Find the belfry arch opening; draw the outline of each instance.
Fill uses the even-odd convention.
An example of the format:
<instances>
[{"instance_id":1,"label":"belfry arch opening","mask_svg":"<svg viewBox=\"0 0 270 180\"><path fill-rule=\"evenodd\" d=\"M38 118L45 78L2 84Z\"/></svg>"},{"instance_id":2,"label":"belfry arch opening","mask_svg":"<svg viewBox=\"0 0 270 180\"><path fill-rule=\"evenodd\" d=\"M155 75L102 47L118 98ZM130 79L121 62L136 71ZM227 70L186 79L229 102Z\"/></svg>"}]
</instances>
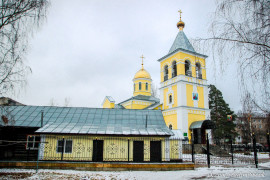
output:
<instances>
[{"instance_id":1,"label":"belfry arch opening","mask_svg":"<svg viewBox=\"0 0 270 180\"><path fill-rule=\"evenodd\" d=\"M202 79L201 65L198 61L196 64L196 76L198 79Z\"/></svg>"},{"instance_id":2,"label":"belfry arch opening","mask_svg":"<svg viewBox=\"0 0 270 180\"><path fill-rule=\"evenodd\" d=\"M168 80L168 65L165 65L164 70L164 81Z\"/></svg>"},{"instance_id":3,"label":"belfry arch opening","mask_svg":"<svg viewBox=\"0 0 270 180\"><path fill-rule=\"evenodd\" d=\"M176 61L173 61L172 64L172 78L177 76L177 65Z\"/></svg>"},{"instance_id":4,"label":"belfry arch opening","mask_svg":"<svg viewBox=\"0 0 270 180\"><path fill-rule=\"evenodd\" d=\"M185 75L188 76L192 76L191 70L191 66L190 68L191 64L189 60L185 60Z\"/></svg>"}]
</instances>

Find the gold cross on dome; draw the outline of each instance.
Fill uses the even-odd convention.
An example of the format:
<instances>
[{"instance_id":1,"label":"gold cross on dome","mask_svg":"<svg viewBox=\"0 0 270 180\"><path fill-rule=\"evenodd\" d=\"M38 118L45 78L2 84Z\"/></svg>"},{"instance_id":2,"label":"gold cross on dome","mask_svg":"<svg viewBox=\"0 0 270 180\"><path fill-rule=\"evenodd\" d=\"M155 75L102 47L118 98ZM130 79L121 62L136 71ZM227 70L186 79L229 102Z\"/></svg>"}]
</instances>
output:
<instances>
[{"instance_id":1,"label":"gold cross on dome","mask_svg":"<svg viewBox=\"0 0 270 180\"><path fill-rule=\"evenodd\" d=\"M177 11L180 13L180 19L181 21L181 17L182 11L181 10Z\"/></svg>"},{"instance_id":2,"label":"gold cross on dome","mask_svg":"<svg viewBox=\"0 0 270 180\"><path fill-rule=\"evenodd\" d=\"M143 60L145 57L143 55L139 58L142 58L142 67L143 65Z\"/></svg>"}]
</instances>

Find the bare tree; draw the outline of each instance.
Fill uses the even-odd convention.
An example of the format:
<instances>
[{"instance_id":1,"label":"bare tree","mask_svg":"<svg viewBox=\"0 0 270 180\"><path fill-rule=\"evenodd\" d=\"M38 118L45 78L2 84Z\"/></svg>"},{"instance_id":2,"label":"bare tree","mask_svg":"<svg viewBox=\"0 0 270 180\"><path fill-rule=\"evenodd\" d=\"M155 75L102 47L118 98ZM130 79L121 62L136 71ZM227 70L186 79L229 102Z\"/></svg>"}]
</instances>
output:
<instances>
[{"instance_id":1,"label":"bare tree","mask_svg":"<svg viewBox=\"0 0 270 180\"><path fill-rule=\"evenodd\" d=\"M53 99L55 98L51 98L49 102L49 106L58 106L58 103Z\"/></svg>"},{"instance_id":2,"label":"bare tree","mask_svg":"<svg viewBox=\"0 0 270 180\"><path fill-rule=\"evenodd\" d=\"M246 94L251 93L251 98L265 111L270 112L270 103L269 99L270 91L270 18L270 0L219 0L217 3L217 7L210 28L210 37L205 39L197 39L203 44L201 46L212 52L207 52L213 55L222 69L229 63L233 63L238 66L239 81L241 85L240 88L243 93L243 98L245 98Z\"/></svg>"},{"instance_id":3,"label":"bare tree","mask_svg":"<svg viewBox=\"0 0 270 180\"><path fill-rule=\"evenodd\" d=\"M24 56L27 51L27 48L29 35L32 35L33 31L39 27L43 21L46 15L48 4L49 4L47 0L1 0L0 3L1 12L0 13L0 96L6 95L15 92L15 87L22 86L26 84L26 76L31 72L31 68L25 64L25 58Z\"/></svg>"},{"instance_id":4,"label":"bare tree","mask_svg":"<svg viewBox=\"0 0 270 180\"><path fill-rule=\"evenodd\" d=\"M64 99L64 107L72 106L71 105L71 98L67 97Z\"/></svg>"},{"instance_id":5,"label":"bare tree","mask_svg":"<svg viewBox=\"0 0 270 180\"><path fill-rule=\"evenodd\" d=\"M151 92L153 97L159 98L158 89L156 85L152 82L151 88Z\"/></svg>"},{"instance_id":6,"label":"bare tree","mask_svg":"<svg viewBox=\"0 0 270 180\"><path fill-rule=\"evenodd\" d=\"M238 112L237 117L238 115L238 120L236 123L236 127L238 131L242 137L242 142L245 144L247 144L251 142L252 138L252 132L254 132L254 128L252 125L252 120L251 122L253 112L255 111L253 102L249 94L247 94L245 98L242 99L242 111Z\"/></svg>"}]
</instances>

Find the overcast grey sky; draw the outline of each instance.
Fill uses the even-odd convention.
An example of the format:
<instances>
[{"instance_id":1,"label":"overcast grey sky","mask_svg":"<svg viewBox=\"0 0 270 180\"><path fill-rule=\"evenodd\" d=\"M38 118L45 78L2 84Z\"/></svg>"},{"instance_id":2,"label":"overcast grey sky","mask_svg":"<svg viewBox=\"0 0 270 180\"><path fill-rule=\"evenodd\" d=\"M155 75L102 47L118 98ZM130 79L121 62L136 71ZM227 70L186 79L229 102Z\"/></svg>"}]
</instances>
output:
<instances>
[{"instance_id":1,"label":"overcast grey sky","mask_svg":"<svg viewBox=\"0 0 270 180\"><path fill-rule=\"evenodd\" d=\"M90 107L100 107L105 96L112 96L116 102L120 102L132 96L133 85L132 80L135 74L141 68L141 54L145 56L145 67L152 77L154 83L159 87L160 77L160 67L157 60L167 54L178 32L176 24L179 19L178 9L183 11L182 18L186 25L184 31L189 39L199 37L207 37L208 27L216 5L214 0L146 0L90 0L86 1L59 0L51 2L48 14L47 20L30 41L30 47L27 56L27 61L33 72L28 78L28 84L17 96L12 97L20 102L29 105L48 105L52 97L59 106L63 105L66 97L71 99L71 106ZM231 69L222 74L214 65L211 54L207 54L207 76L209 84L215 84L223 93L225 100L235 112L240 108L239 102L236 71Z\"/></svg>"}]
</instances>

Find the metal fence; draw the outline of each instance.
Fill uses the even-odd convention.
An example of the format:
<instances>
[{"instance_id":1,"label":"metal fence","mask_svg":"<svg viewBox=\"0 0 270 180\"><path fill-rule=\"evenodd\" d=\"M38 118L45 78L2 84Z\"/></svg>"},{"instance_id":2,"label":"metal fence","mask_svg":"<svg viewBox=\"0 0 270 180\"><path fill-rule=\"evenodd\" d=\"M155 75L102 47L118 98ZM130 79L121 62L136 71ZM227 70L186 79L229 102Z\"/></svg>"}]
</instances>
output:
<instances>
[{"instance_id":1,"label":"metal fence","mask_svg":"<svg viewBox=\"0 0 270 180\"><path fill-rule=\"evenodd\" d=\"M255 136L253 136L253 143L248 145L238 145L232 144L232 139L227 143L214 144L210 144L207 136L207 143L205 144L183 144L183 161L186 162L194 162L195 164L204 165L208 165L209 168L212 165L224 165L226 164L229 165L253 164L257 166L258 166L258 152L263 150L260 145L257 144Z\"/></svg>"},{"instance_id":2,"label":"metal fence","mask_svg":"<svg viewBox=\"0 0 270 180\"><path fill-rule=\"evenodd\" d=\"M173 139L157 137L98 137L76 136L48 136L45 138L40 138L38 149L32 140L38 140L39 138L27 138L31 141L21 141L17 142L13 141L2 141L0 146L1 160L12 160L35 161L39 160L60 161L87 161L100 162L104 161L137 162L142 162L146 163L151 162L190 162L200 165L208 165L209 168L212 165L227 165L234 164L238 165L245 164L254 164L258 167L258 157L257 152L262 151L261 147L257 145L255 135L253 138L253 143L246 145L235 145L231 139L228 143L210 144L208 137L206 143L207 144L188 144L179 139Z\"/></svg>"}]
</instances>

